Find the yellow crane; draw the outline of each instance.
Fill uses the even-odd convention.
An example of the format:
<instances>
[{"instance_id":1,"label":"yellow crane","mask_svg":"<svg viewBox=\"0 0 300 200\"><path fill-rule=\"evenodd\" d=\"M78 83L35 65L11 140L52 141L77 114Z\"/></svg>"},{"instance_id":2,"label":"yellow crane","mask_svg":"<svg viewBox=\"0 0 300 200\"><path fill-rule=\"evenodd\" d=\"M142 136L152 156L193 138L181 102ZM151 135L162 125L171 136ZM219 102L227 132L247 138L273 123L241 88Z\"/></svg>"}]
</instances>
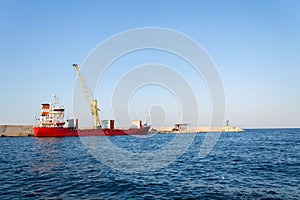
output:
<instances>
[{"instance_id":1,"label":"yellow crane","mask_svg":"<svg viewBox=\"0 0 300 200\"><path fill-rule=\"evenodd\" d=\"M93 129L98 129L96 128L100 127L100 122L98 116L98 112L99 110L97 104L97 100L91 100L91 99L82 77L79 71L78 66L77 64L73 64L73 66L76 72L81 85L82 89L84 93L89 106L91 110L91 112L94 118L94 122Z\"/></svg>"}]
</instances>

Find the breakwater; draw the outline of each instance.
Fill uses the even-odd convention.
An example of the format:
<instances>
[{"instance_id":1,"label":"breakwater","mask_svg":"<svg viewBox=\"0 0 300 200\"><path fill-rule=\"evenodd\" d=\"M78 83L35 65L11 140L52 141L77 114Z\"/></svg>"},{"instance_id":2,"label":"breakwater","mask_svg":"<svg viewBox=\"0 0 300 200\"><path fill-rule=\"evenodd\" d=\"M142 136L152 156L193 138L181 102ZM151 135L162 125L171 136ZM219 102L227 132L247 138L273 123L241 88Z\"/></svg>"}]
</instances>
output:
<instances>
[{"instance_id":1,"label":"breakwater","mask_svg":"<svg viewBox=\"0 0 300 200\"><path fill-rule=\"evenodd\" d=\"M235 126L230 126L214 127L210 127L206 126L208 127L189 127L179 128L179 130L174 130L174 127L156 127L152 128L152 131L156 131L160 133L197 133L214 132L244 132L245 130Z\"/></svg>"},{"instance_id":2,"label":"breakwater","mask_svg":"<svg viewBox=\"0 0 300 200\"><path fill-rule=\"evenodd\" d=\"M3 137L16 137L29 136L33 136L33 132L32 127L34 126L30 125L0 125L0 136Z\"/></svg>"},{"instance_id":3,"label":"breakwater","mask_svg":"<svg viewBox=\"0 0 300 200\"><path fill-rule=\"evenodd\" d=\"M182 131L172 131L173 127L154 128L151 130L155 130L161 133L182 133L180 134L187 133L191 133L212 132L243 132L244 130L237 127L231 126L225 126L223 127L190 127L186 130ZM33 132L32 125L0 125L0 136L3 137L21 137L34 136Z\"/></svg>"}]
</instances>

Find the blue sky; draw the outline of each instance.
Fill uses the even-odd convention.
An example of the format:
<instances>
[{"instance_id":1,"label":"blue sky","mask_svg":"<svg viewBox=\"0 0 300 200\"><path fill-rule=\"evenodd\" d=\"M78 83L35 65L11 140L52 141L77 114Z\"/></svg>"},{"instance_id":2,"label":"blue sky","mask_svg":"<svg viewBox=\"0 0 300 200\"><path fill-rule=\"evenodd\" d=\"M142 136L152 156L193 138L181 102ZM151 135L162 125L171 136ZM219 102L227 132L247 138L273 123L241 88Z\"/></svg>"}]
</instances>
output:
<instances>
[{"instance_id":1,"label":"blue sky","mask_svg":"<svg viewBox=\"0 0 300 200\"><path fill-rule=\"evenodd\" d=\"M225 118L230 120L231 124L243 127L300 127L300 53L300 1L279 1L274 0L256 1L170 1L64 1L26 1L0 0L0 48L1 58L0 89L1 93L0 108L0 124L32 124L35 116L39 115L40 103L50 100L53 94L57 94L67 109L67 117L73 117L72 101L76 75L72 67L73 63L81 64L92 50L101 42L113 35L130 29L148 27L159 27L171 29L181 32L189 36L203 46L218 68L223 81L226 97L226 111ZM198 95L199 101L201 125L209 124L210 116L210 101L208 93L205 89L205 84L201 83L199 87L194 88ZM110 87L105 82L98 87L96 97L100 99L104 108L109 107L109 100L100 95L102 88ZM131 114L138 119L148 106L139 108L133 108ZM144 56L139 54L140 64L151 62L146 51ZM110 73L114 74L121 73L120 67L116 65ZM175 60L170 61L179 72L182 67ZM141 90L133 101L141 100L145 96ZM111 112L104 110L103 117L110 118ZM172 124L176 117L172 116L168 123ZM167 97L157 101L163 104ZM190 79L192 85L198 81ZM130 55L124 63L129 63ZM170 56L164 56L165 61ZM160 57L153 61L158 62Z\"/></svg>"}]
</instances>

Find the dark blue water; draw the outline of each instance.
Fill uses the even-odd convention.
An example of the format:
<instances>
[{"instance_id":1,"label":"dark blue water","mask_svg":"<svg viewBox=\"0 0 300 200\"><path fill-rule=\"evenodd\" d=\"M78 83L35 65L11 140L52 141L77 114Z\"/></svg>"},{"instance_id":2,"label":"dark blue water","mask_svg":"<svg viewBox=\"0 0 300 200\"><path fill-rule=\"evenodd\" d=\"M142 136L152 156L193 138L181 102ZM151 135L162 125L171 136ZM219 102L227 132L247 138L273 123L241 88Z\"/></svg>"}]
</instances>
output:
<instances>
[{"instance_id":1,"label":"dark blue water","mask_svg":"<svg viewBox=\"0 0 300 200\"><path fill-rule=\"evenodd\" d=\"M206 134L200 134L196 136L193 142L185 153L165 168L153 172L129 173L118 171L103 164L91 155L79 138L34 138L30 137L18 138L0 138L0 199L7 199L17 198L24 199L46 199L53 198L58 199L144 199L286 199L300 199L300 129L267 129L263 130L248 130L244 133L223 133L212 152L204 158L199 158L198 152ZM128 151L136 152L155 151L167 145L175 135L156 135L149 138L115 137L109 138L113 143ZM147 164L151 165L153 161L149 160Z\"/></svg>"}]
</instances>

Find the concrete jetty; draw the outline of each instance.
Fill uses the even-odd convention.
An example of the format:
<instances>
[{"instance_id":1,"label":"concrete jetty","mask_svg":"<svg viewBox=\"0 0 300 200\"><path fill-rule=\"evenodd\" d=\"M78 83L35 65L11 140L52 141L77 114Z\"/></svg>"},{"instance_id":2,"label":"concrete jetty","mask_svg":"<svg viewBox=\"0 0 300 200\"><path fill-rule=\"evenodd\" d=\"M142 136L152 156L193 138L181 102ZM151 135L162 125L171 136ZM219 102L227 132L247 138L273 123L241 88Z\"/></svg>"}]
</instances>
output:
<instances>
[{"instance_id":1,"label":"concrete jetty","mask_svg":"<svg viewBox=\"0 0 300 200\"><path fill-rule=\"evenodd\" d=\"M34 126L30 125L0 125L0 136L3 137L17 137L34 136L32 128Z\"/></svg>"},{"instance_id":2,"label":"concrete jetty","mask_svg":"<svg viewBox=\"0 0 300 200\"><path fill-rule=\"evenodd\" d=\"M152 127L152 131L157 131L160 133L176 133L180 134L189 133L193 133L214 132L243 132L244 130L238 127L232 126L224 126L222 127L188 127L187 129L174 131L174 127L153 128ZM0 125L0 136L3 137L21 137L34 136L32 125Z\"/></svg>"},{"instance_id":3,"label":"concrete jetty","mask_svg":"<svg viewBox=\"0 0 300 200\"><path fill-rule=\"evenodd\" d=\"M155 128L155 126L152 130L156 131L160 133L177 133L181 134L186 133L197 133L214 132L242 132L246 131L238 127L234 126L223 126L221 127L188 127L184 129L180 130L174 130L174 127L165 127Z\"/></svg>"}]
</instances>

